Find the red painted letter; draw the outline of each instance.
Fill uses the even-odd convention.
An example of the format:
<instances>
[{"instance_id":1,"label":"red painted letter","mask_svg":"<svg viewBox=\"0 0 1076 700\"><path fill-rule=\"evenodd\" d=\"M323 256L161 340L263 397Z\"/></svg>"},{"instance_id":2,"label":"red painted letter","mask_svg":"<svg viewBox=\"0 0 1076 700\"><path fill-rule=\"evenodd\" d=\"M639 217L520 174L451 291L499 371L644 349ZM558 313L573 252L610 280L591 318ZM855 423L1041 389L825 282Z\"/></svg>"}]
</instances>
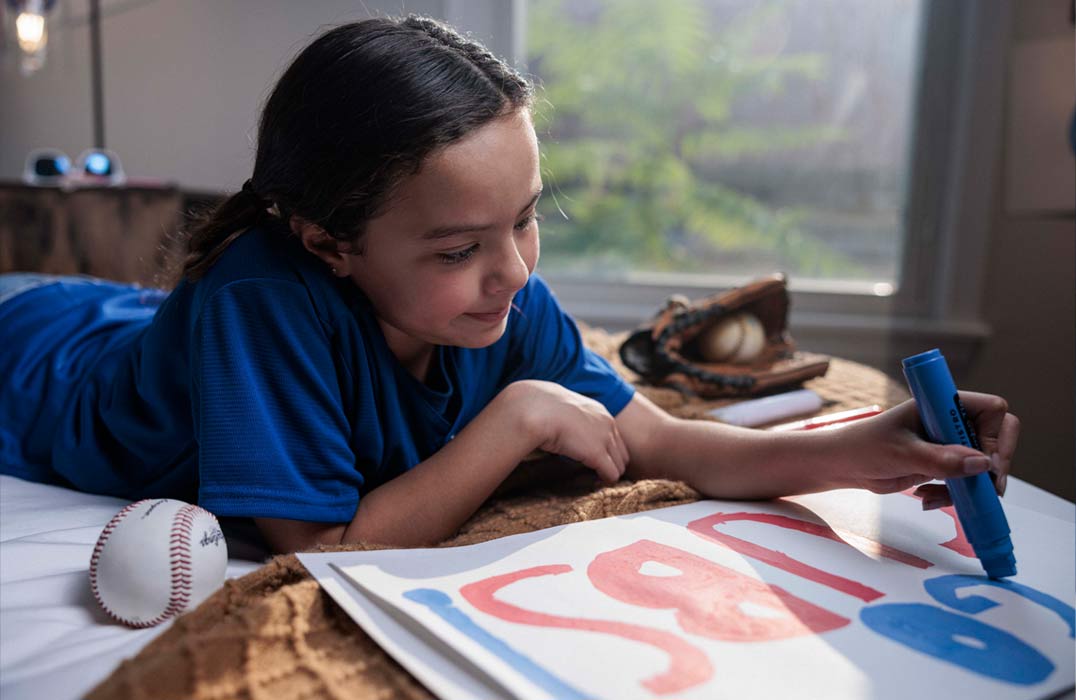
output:
<instances>
[{"instance_id":1,"label":"red painted letter","mask_svg":"<svg viewBox=\"0 0 1076 700\"><path fill-rule=\"evenodd\" d=\"M528 610L497 600L494 595L501 589L516 581L532 577L565 573L573 570L567 565L547 565L491 577L463 586L459 593L476 609L509 622L544 627L564 628L610 634L651 645L667 653L671 662L665 672L642 681L642 685L654 693L665 694L680 692L709 680L714 672L707 656L695 646L673 634L651 628L625 623L554 615Z\"/></svg>"},{"instance_id":2,"label":"red painted letter","mask_svg":"<svg viewBox=\"0 0 1076 700\"><path fill-rule=\"evenodd\" d=\"M736 520L747 520L765 523L798 531L846 544L845 540L828 526L779 515L744 513L717 513L688 523L688 529L703 537L720 543L741 554L869 602L884 596L882 592L855 581L838 576L805 564L782 553L715 530L716 525ZM918 568L929 568L931 563L910 554L851 533L842 533L845 537L854 538L879 555Z\"/></svg>"},{"instance_id":3,"label":"red painted letter","mask_svg":"<svg viewBox=\"0 0 1076 700\"><path fill-rule=\"evenodd\" d=\"M618 600L643 607L676 610L678 623L687 632L719 640L745 642L773 640L825 632L845 626L849 620L797 597L782 589L679 549L648 540L640 540L630 545L598 555L589 566L587 573L596 588ZM650 561L672 567L681 573L671 576L641 574L640 567ZM764 616L752 616L740 607L745 603L763 607L772 614Z\"/></svg>"}]
</instances>

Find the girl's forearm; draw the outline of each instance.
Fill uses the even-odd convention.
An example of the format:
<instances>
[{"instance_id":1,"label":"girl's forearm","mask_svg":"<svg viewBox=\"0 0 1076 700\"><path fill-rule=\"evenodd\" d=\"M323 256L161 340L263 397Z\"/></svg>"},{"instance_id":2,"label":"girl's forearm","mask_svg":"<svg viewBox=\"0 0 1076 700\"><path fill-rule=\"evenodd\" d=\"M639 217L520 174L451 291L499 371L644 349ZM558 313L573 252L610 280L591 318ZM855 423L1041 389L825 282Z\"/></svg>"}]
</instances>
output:
<instances>
[{"instance_id":1,"label":"girl's forearm","mask_svg":"<svg viewBox=\"0 0 1076 700\"><path fill-rule=\"evenodd\" d=\"M729 426L709 421L687 420L664 416L652 428L647 440L633 441L631 459L627 473L630 478L666 478L684 481L708 497L739 499L763 499L799 493L814 492L839 487L831 436L823 435L823 431L774 433Z\"/></svg>"},{"instance_id":2,"label":"girl's forearm","mask_svg":"<svg viewBox=\"0 0 1076 700\"><path fill-rule=\"evenodd\" d=\"M437 453L415 467L364 495L350 524L344 529L342 543L359 541L400 546L415 546L435 543L453 535L536 445L526 432L517 413L496 399Z\"/></svg>"}]
</instances>

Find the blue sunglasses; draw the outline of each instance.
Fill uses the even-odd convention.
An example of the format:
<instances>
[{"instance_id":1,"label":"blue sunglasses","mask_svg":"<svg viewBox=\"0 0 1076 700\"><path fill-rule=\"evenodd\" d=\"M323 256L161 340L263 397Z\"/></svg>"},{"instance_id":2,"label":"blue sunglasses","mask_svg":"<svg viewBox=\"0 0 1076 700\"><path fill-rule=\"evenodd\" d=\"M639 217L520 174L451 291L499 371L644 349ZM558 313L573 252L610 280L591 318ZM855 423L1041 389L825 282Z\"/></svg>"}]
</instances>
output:
<instances>
[{"instance_id":1,"label":"blue sunglasses","mask_svg":"<svg viewBox=\"0 0 1076 700\"><path fill-rule=\"evenodd\" d=\"M126 178L118 157L114 152L104 149L87 149L79 156L73 168L70 160L65 153L56 149L47 148L33 150L27 158L22 179L28 184L38 186L52 186L65 184L120 185L124 183Z\"/></svg>"}]
</instances>

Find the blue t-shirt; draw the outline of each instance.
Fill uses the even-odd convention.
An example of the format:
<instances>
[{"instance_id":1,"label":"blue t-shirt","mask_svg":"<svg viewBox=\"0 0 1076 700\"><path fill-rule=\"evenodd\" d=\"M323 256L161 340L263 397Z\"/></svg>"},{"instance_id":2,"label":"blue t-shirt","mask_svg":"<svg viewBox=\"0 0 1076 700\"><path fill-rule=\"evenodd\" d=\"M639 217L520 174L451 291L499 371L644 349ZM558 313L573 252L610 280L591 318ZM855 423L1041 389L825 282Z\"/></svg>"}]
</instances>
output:
<instances>
[{"instance_id":1,"label":"blue t-shirt","mask_svg":"<svg viewBox=\"0 0 1076 700\"><path fill-rule=\"evenodd\" d=\"M112 283L73 279L32 289L0 305L0 462L4 474L132 499L166 496L196 502L220 516L273 517L323 522L350 522L361 495L430 457L470 421L509 383L523 379L547 379L600 401L614 416L630 401L634 391L604 360L584 347L576 327L537 275L516 296L505 334L493 345L478 349L438 346L426 384L407 372L390 351L367 299L352 283L327 275L321 263L281 230L254 229L235 240L199 282L181 282L171 294Z\"/></svg>"}]
</instances>

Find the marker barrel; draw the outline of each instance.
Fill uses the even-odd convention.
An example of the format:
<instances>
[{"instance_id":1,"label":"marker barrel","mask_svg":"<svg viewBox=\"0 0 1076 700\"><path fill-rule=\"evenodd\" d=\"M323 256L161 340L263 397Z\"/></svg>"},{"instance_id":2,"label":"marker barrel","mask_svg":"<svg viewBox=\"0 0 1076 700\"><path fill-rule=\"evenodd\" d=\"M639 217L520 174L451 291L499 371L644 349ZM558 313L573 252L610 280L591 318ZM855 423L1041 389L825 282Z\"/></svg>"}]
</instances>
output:
<instances>
[{"instance_id":1,"label":"marker barrel","mask_svg":"<svg viewBox=\"0 0 1076 700\"><path fill-rule=\"evenodd\" d=\"M823 400L818 394L810 390L802 389L751 400L744 401L710 410L709 415L727 424L745 427L753 427L800 415L812 413L822 408Z\"/></svg>"},{"instance_id":2,"label":"marker barrel","mask_svg":"<svg viewBox=\"0 0 1076 700\"><path fill-rule=\"evenodd\" d=\"M968 477L947 479L946 483L964 533L987 574L993 579L1016 575L1015 561L1008 523L992 481L987 472ZM978 438L963 406L945 359L937 348L904 359L902 363L904 373L929 439L938 444L961 444L981 451Z\"/></svg>"}]
</instances>

